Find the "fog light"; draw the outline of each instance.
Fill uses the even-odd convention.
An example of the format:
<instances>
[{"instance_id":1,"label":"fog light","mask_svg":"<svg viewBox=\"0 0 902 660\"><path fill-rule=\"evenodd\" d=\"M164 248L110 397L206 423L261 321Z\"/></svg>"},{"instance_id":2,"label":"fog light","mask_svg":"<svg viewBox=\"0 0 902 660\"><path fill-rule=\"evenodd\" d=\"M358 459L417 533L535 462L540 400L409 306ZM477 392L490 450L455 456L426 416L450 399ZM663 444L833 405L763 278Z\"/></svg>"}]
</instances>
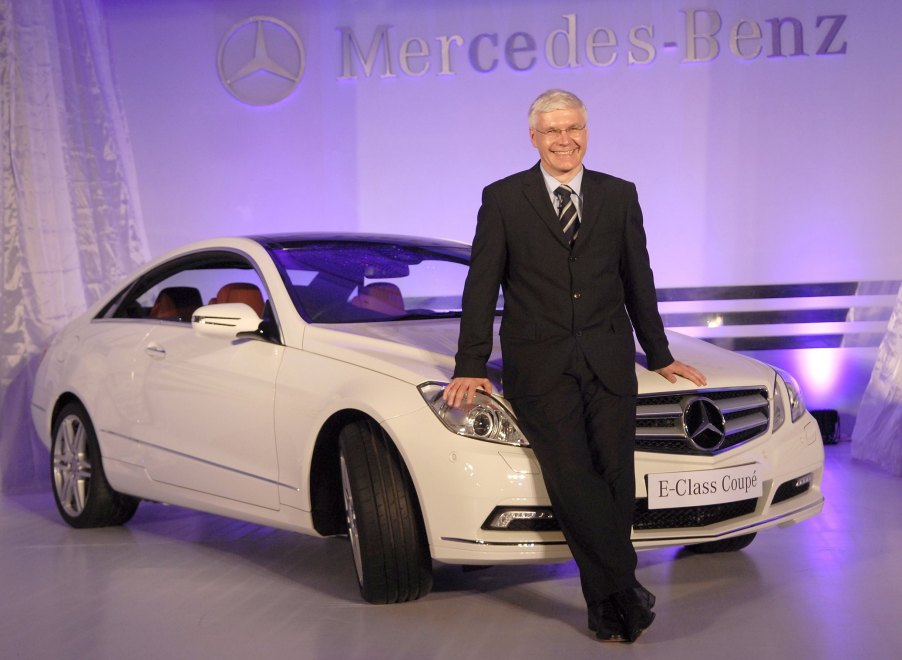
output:
<instances>
[{"instance_id":1,"label":"fog light","mask_svg":"<svg viewBox=\"0 0 902 660\"><path fill-rule=\"evenodd\" d=\"M552 510L548 507L496 507L482 525L482 529L487 530L520 531L555 531L559 529Z\"/></svg>"},{"instance_id":2,"label":"fog light","mask_svg":"<svg viewBox=\"0 0 902 660\"><path fill-rule=\"evenodd\" d=\"M795 480L794 485L795 488L800 488L809 485L812 481L813 475L809 473L809 474L802 476Z\"/></svg>"},{"instance_id":3,"label":"fog light","mask_svg":"<svg viewBox=\"0 0 902 660\"><path fill-rule=\"evenodd\" d=\"M783 483L776 491L771 504L777 504L784 501L802 494L808 491L813 481L813 474L810 473Z\"/></svg>"}]
</instances>

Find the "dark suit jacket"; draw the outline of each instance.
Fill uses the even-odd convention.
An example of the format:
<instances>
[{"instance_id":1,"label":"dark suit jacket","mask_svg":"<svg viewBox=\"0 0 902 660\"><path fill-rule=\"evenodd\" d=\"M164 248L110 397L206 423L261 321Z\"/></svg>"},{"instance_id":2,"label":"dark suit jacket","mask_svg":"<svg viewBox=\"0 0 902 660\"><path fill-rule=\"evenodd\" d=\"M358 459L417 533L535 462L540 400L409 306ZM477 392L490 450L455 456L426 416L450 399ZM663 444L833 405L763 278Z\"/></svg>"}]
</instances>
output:
<instances>
[{"instance_id":1,"label":"dark suit jacket","mask_svg":"<svg viewBox=\"0 0 902 660\"><path fill-rule=\"evenodd\" d=\"M500 334L503 359L503 386L506 397L542 394L550 390L567 366L577 343L582 349L592 369L610 391L627 396L636 393L634 328L651 370L673 362L659 313L635 184L605 174L585 169L581 189L583 205L579 234L572 250L565 240L538 164L532 168L495 182L484 189L473 245L472 259L463 295L463 307L455 376L484 377L492 345L492 327L499 284L505 297Z\"/></svg>"}]
</instances>

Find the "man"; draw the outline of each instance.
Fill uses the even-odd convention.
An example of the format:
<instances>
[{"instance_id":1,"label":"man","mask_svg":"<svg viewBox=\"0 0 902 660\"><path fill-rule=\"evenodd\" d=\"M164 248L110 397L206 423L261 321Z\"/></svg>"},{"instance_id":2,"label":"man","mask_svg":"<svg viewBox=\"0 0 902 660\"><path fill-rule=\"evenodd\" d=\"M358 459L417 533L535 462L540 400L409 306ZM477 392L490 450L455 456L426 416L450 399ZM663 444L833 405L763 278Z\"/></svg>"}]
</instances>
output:
<instances>
[{"instance_id":1,"label":"man","mask_svg":"<svg viewBox=\"0 0 902 660\"><path fill-rule=\"evenodd\" d=\"M454 378L444 391L444 400L455 407L472 400L477 390L493 391L485 372L492 345L492 324L499 285L503 289L505 305L500 332L505 393L540 465L553 509L578 566L589 613L589 626L602 641L633 641L652 623L654 598L635 578L636 556L630 537L635 495L634 456L636 393L634 327L650 368L672 382L683 376L701 387L706 379L695 369L672 358L659 314L636 189L632 183L582 167L588 141L587 112L581 100L569 92L550 90L537 98L529 110L529 135L541 158L534 167L491 184L483 192L468 275L463 294L463 310Z\"/></svg>"}]
</instances>

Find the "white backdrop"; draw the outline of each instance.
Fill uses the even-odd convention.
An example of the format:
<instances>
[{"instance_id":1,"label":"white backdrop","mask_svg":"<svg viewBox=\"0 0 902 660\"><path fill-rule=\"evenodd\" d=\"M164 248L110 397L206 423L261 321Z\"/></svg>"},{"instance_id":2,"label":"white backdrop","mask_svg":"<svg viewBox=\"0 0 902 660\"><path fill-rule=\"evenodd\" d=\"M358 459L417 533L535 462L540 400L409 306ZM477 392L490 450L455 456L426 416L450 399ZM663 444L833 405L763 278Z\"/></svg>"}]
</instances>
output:
<instances>
[{"instance_id":1,"label":"white backdrop","mask_svg":"<svg viewBox=\"0 0 902 660\"><path fill-rule=\"evenodd\" d=\"M902 169L902 85L898 85L898 27L902 22L902 5L892 0L764 1L705 0L692 18L684 1L494 0L381 1L218 0L140 1L105 0L113 60L132 135L150 247L154 254L187 240L218 234L320 229L381 231L471 239L482 186L536 162L526 129L526 107L538 93L552 86L575 90L589 105L591 134L587 165L637 181L647 221L658 286L727 285L899 278L902 202L897 178ZM299 86L282 102L261 108L240 102L227 91L217 72L217 50L231 27L252 16L271 16L292 27L304 42L307 63ZM343 36L352 35L365 57L372 42L378 47L367 77L359 54L347 45L356 79L343 79ZM592 65L585 41L617 39L618 46L591 51L598 62L616 56L609 66ZM430 56L408 58L409 75L401 69L401 45L413 38L408 53L427 47ZM790 20L782 27L779 48L772 37L773 19L794 19L802 35L798 47ZM720 19L717 56L709 59L711 19ZM393 76L387 77L378 27L385 28ZM505 43L523 47L531 37L536 49L505 56ZM741 39L731 48L731 31L753 36L757 26L761 39ZM549 63L545 42L556 31L554 55ZM446 63L441 58L442 37L449 44ZM686 35L690 18L698 38Z\"/></svg>"}]
</instances>

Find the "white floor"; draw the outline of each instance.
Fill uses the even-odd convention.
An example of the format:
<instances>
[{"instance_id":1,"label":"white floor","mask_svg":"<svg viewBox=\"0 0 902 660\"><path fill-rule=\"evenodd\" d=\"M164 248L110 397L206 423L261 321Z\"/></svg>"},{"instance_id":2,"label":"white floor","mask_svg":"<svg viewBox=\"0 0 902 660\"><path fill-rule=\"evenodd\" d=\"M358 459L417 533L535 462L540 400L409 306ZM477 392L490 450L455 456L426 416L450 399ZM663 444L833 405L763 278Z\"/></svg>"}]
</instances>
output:
<instances>
[{"instance_id":1,"label":"white floor","mask_svg":"<svg viewBox=\"0 0 902 660\"><path fill-rule=\"evenodd\" d=\"M849 443L828 447L825 513L796 527L762 533L744 552L700 557L675 548L640 553L639 579L658 595L657 621L635 645L600 644L588 633L574 564L538 567L497 567L466 573L456 566L437 566L435 590L426 599L404 605L372 606L359 600L348 543L342 539L314 539L172 507L143 503L134 520L124 528L78 531L62 524L49 494L0 497L0 658L256 658L571 659L595 657L774 659L893 659L902 657L902 480L851 459Z\"/></svg>"}]
</instances>

